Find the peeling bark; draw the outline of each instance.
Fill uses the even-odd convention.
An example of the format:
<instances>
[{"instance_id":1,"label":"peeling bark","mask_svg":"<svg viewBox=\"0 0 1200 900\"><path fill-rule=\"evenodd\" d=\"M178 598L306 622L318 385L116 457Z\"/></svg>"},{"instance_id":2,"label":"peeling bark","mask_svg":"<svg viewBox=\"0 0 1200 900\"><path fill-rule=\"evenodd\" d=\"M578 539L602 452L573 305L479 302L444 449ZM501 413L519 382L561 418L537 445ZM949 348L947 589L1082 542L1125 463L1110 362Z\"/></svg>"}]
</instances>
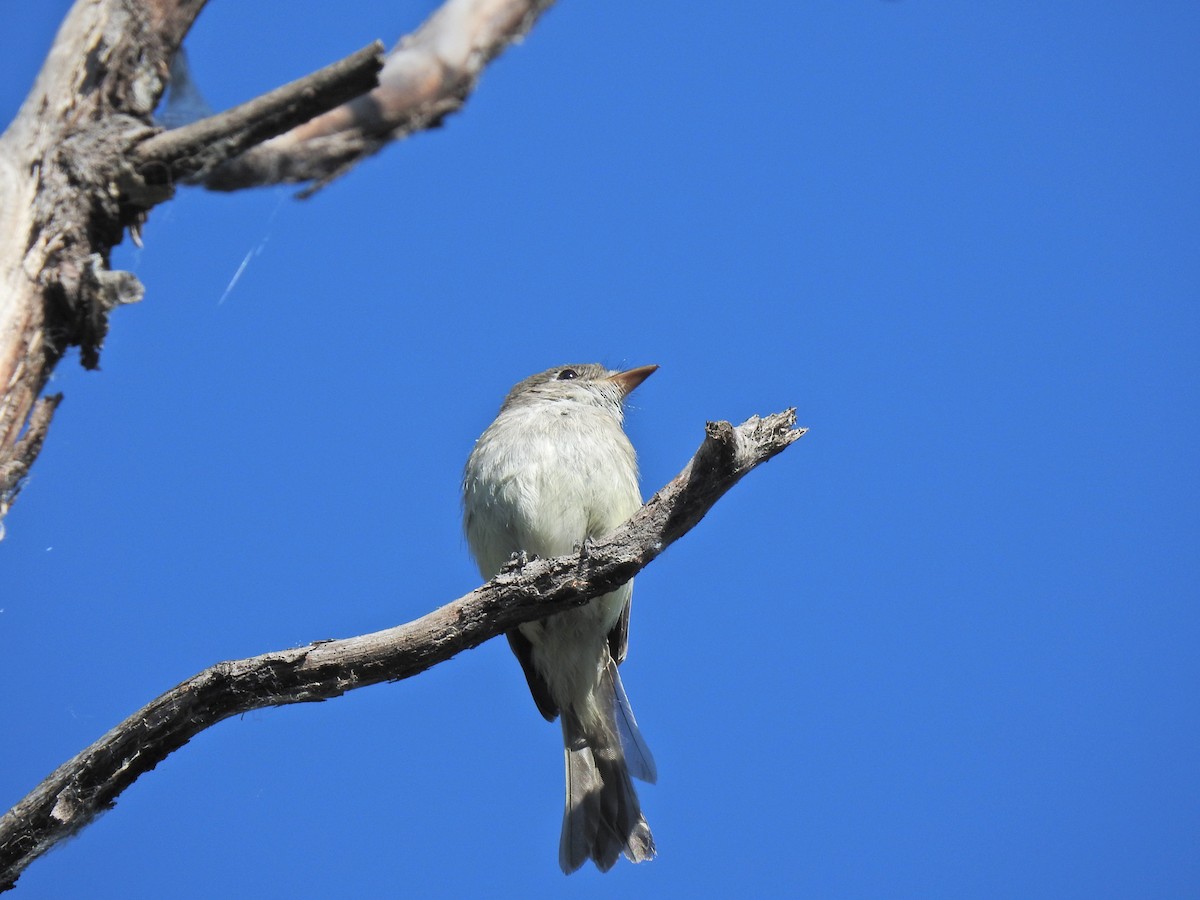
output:
<instances>
[{"instance_id":1,"label":"peeling bark","mask_svg":"<svg viewBox=\"0 0 1200 900\"><path fill-rule=\"evenodd\" d=\"M80 346L83 365L95 368L112 307L142 296L133 276L107 271L110 250L145 211L124 201L119 185L124 153L133 142L150 133L149 117L162 92L170 59L203 4L200 0L138 4L111 0L79 0L68 14L27 99L0 141L0 386L0 496L11 500L45 433L33 444L17 445L53 369L70 345Z\"/></svg>"}]
</instances>

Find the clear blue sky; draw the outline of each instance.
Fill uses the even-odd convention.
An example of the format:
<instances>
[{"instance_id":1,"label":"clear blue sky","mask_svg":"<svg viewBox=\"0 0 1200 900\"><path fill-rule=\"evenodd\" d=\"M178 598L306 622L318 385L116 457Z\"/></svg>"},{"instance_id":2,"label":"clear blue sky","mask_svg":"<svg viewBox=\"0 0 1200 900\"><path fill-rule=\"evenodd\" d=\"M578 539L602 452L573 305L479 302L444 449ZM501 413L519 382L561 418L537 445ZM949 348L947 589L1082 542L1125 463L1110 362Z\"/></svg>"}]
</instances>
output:
<instances>
[{"instance_id":1,"label":"clear blue sky","mask_svg":"<svg viewBox=\"0 0 1200 900\"><path fill-rule=\"evenodd\" d=\"M559 730L541 721L507 646L497 641L405 683L370 688L329 703L255 713L208 730L137 783L100 822L31 867L19 885L23 897L510 896L1194 897L1200 888L1200 427L1200 8L1194 3L833 2L718 4L563 1L485 76L476 97L443 129L394 146L305 204L278 188L225 197L189 190L151 216L142 251L123 245L115 260L145 281L146 301L116 313L99 374L63 364L52 387L67 397L0 549L0 809L150 698L213 662L405 622L471 589L478 580L459 530L458 481L466 454L513 381L558 362L663 366L638 392L628 423L648 494L670 479L700 443L704 421L797 407L810 435L736 488L695 531L639 576L626 685L662 775L640 793L661 853L654 863L562 877L555 862L563 792ZM231 105L422 20L432 3L210 4L188 44L197 78L215 107ZM9 4L0 54L0 116L7 122L23 97L67 3Z\"/></svg>"}]
</instances>

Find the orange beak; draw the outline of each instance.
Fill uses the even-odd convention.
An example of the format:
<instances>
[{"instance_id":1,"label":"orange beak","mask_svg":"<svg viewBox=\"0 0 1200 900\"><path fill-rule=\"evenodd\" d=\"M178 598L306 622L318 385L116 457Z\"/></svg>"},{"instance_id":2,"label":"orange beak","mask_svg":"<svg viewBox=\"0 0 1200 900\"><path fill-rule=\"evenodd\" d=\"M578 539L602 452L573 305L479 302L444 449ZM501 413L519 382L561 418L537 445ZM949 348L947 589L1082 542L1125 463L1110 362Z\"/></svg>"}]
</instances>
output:
<instances>
[{"instance_id":1,"label":"orange beak","mask_svg":"<svg viewBox=\"0 0 1200 900\"><path fill-rule=\"evenodd\" d=\"M606 380L616 383L622 390L623 396L627 396L660 367L656 365L648 365L616 373L610 376Z\"/></svg>"}]
</instances>

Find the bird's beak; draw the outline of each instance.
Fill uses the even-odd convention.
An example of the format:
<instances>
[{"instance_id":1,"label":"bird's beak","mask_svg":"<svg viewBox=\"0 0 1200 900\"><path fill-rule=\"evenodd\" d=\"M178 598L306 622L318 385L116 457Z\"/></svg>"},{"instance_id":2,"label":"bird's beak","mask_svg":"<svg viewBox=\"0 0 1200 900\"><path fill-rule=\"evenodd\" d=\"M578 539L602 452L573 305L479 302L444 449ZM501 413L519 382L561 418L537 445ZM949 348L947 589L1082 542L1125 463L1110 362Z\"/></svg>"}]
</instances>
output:
<instances>
[{"instance_id":1,"label":"bird's beak","mask_svg":"<svg viewBox=\"0 0 1200 900\"><path fill-rule=\"evenodd\" d=\"M660 367L656 365L648 365L613 374L605 379L616 384L621 388L623 396L627 396Z\"/></svg>"}]
</instances>

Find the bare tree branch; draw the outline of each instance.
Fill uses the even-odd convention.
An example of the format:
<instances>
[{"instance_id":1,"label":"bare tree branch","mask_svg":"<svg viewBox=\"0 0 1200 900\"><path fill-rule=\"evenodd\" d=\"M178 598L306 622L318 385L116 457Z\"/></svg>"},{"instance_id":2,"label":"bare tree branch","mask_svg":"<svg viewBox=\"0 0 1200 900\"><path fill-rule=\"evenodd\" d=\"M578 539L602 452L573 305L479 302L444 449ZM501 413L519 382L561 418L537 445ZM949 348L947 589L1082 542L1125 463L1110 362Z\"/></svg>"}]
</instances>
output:
<instances>
[{"instance_id":1,"label":"bare tree branch","mask_svg":"<svg viewBox=\"0 0 1200 900\"><path fill-rule=\"evenodd\" d=\"M581 554L530 562L507 571L463 597L409 624L349 639L329 641L212 666L158 697L55 771L0 819L0 891L11 887L30 862L110 808L123 790L201 731L229 717L265 707L330 699L358 687L406 678L529 621L582 604L625 583L698 522L725 492L750 470L778 454L807 431L796 427L794 409L762 418L754 417L736 428L727 422L708 423L705 440L683 471L610 536L582 549Z\"/></svg>"},{"instance_id":2,"label":"bare tree branch","mask_svg":"<svg viewBox=\"0 0 1200 900\"><path fill-rule=\"evenodd\" d=\"M511 44L523 38L554 0L448 0L416 31L402 39L389 56L375 90L259 146L212 172L203 182L211 189L224 191L283 182L316 182L302 196L311 194L387 144L415 132L440 125L445 116L458 110L474 88L482 69Z\"/></svg>"},{"instance_id":3,"label":"bare tree branch","mask_svg":"<svg viewBox=\"0 0 1200 900\"><path fill-rule=\"evenodd\" d=\"M322 185L389 141L434 124L464 101L486 63L529 30L552 0L448 0L417 32L401 41L380 71L377 46L225 113L161 134L150 117L162 97L171 62L205 0L77 0L65 19L30 94L0 142L0 497L10 502L41 445L49 419L43 421L36 440L17 445L55 366L70 346L79 346L83 366L96 369L112 308L141 298L142 288L132 274L109 271L110 253L129 229L135 238L150 209L171 197L177 179L212 173L207 184L224 188L315 179ZM258 154L254 145L269 138L270 149Z\"/></svg>"},{"instance_id":4,"label":"bare tree branch","mask_svg":"<svg viewBox=\"0 0 1200 900\"><path fill-rule=\"evenodd\" d=\"M147 166L160 165L168 172L167 182L181 180L205 173L251 147L312 119L373 88L377 83L377 74L384 65L383 44L377 41L358 52L311 74L224 112L151 137L134 149L135 166L142 172Z\"/></svg>"},{"instance_id":5,"label":"bare tree branch","mask_svg":"<svg viewBox=\"0 0 1200 900\"><path fill-rule=\"evenodd\" d=\"M83 365L95 368L112 308L141 299L142 287L132 274L109 269L110 250L157 205L168 198L178 178L208 174L206 185L224 190L283 181L315 181L318 188L392 140L431 126L462 106L486 64L528 31L553 0L449 0L381 64L377 46L228 112L161 134L150 117L162 96L171 62L205 0L76 0L28 97L0 144L0 518L38 455L60 397L38 398L67 347L80 346ZM415 622L378 633L218 664L170 690L62 766L0 819L0 890L10 889L31 861L111 807L123 790L199 732L228 717L262 707L327 699L359 686L409 677L524 622L579 605L624 583L697 523L714 503L748 471L775 455L803 434L789 411L742 424L710 423L705 441L684 471L611 536L570 557L528 562Z\"/></svg>"},{"instance_id":6,"label":"bare tree branch","mask_svg":"<svg viewBox=\"0 0 1200 900\"><path fill-rule=\"evenodd\" d=\"M134 214L122 210L112 171L123 142L146 133L146 123L161 94L170 60L204 0L154 0L138 4L114 0L79 0L68 13L28 97L0 140L0 390L0 495L14 495L13 473L26 470L41 441L24 445L24 462L18 466L17 440L30 424L30 416L55 364L70 344L81 345L84 365L94 366L114 294L112 281L100 270ZM119 294L131 298L137 291L123 289Z\"/></svg>"}]
</instances>

